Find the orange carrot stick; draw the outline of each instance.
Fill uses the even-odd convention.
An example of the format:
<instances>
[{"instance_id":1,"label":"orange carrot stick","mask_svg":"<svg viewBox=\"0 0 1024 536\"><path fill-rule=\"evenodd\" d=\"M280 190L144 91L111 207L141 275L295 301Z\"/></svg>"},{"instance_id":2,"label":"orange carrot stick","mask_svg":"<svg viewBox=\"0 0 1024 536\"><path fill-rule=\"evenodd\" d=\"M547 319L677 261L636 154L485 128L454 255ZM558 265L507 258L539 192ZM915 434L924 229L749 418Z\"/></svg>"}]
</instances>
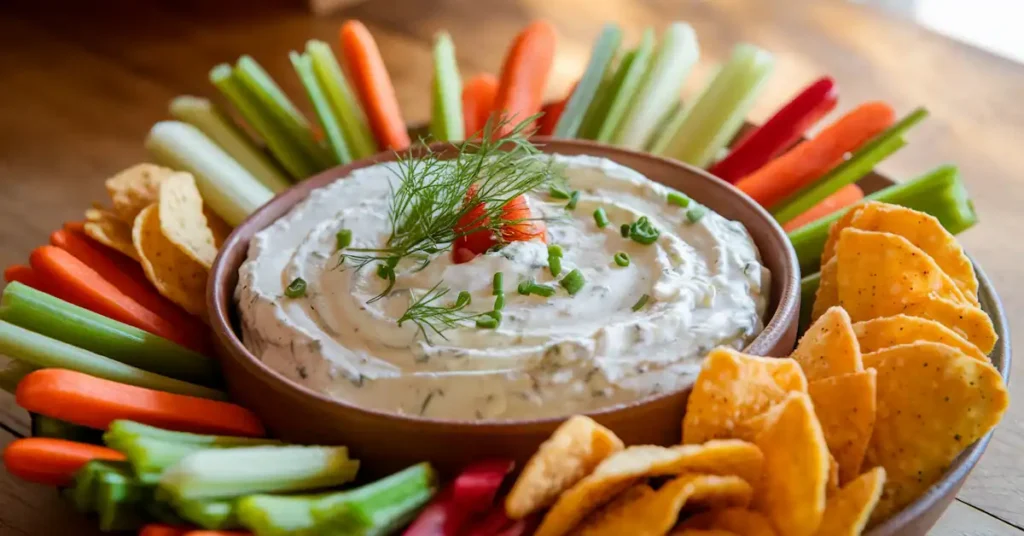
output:
<instances>
[{"instance_id":1,"label":"orange carrot stick","mask_svg":"<svg viewBox=\"0 0 1024 536\"><path fill-rule=\"evenodd\" d=\"M155 523L146 525L139 530L138 536L183 536L189 532L196 532L189 528L187 528Z\"/></svg>"},{"instance_id":2,"label":"orange carrot stick","mask_svg":"<svg viewBox=\"0 0 1024 536\"><path fill-rule=\"evenodd\" d=\"M198 319L190 315L182 309L159 294L146 277L138 263L112 249L96 247L86 235L64 230L58 230L51 234L49 243L68 252L98 273L103 278L112 284L140 305L153 312L174 325L182 327L197 336L206 333L206 328Z\"/></svg>"},{"instance_id":3,"label":"orange carrot stick","mask_svg":"<svg viewBox=\"0 0 1024 536\"><path fill-rule=\"evenodd\" d=\"M837 211L850 206L860 201L864 198L864 194L860 187L855 184L849 184L840 189L817 204L802 214L791 220L783 225L783 229L787 232L797 229L807 224L829 215Z\"/></svg>"},{"instance_id":4,"label":"orange carrot stick","mask_svg":"<svg viewBox=\"0 0 1024 536\"><path fill-rule=\"evenodd\" d=\"M348 20L342 26L340 32L341 46L345 65L351 76L369 120L371 128L381 149L401 150L407 148L410 144L407 128L401 114L395 90L377 46L368 29L360 21Z\"/></svg>"},{"instance_id":5,"label":"orange carrot stick","mask_svg":"<svg viewBox=\"0 0 1024 536\"><path fill-rule=\"evenodd\" d=\"M125 419L175 431L246 436L263 436L266 432L257 417L250 411L235 404L164 392L115 382L64 369L41 369L26 375L18 384L15 395L17 404L26 410L87 427L105 429L114 420Z\"/></svg>"},{"instance_id":6,"label":"orange carrot stick","mask_svg":"<svg viewBox=\"0 0 1024 536\"><path fill-rule=\"evenodd\" d=\"M45 485L65 486L71 483L76 472L84 465L92 460L108 460L117 461L124 460L125 456L119 452L106 447L51 438L33 437L16 440L9 444L3 453L3 461L8 472L24 480Z\"/></svg>"},{"instance_id":7,"label":"orange carrot stick","mask_svg":"<svg viewBox=\"0 0 1024 536\"><path fill-rule=\"evenodd\" d=\"M769 208L821 177L840 162L845 154L854 151L893 124L895 115L891 106L882 102L870 102L861 105L837 120L813 138L800 144L737 182L736 187L749 195L763 206Z\"/></svg>"},{"instance_id":8,"label":"orange carrot stick","mask_svg":"<svg viewBox=\"0 0 1024 536\"><path fill-rule=\"evenodd\" d=\"M46 288L46 284L44 280L38 276L30 266L26 265L12 265L4 270L3 278L8 283L17 281L42 292L51 293Z\"/></svg>"},{"instance_id":9,"label":"orange carrot stick","mask_svg":"<svg viewBox=\"0 0 1024 536\"><path fill-rule=\"evenodd\" d=\"M498 79L490 73L482 73L471 78L463 85L462 102L465 133L468 139L482 131L494 107L494 103L498 88Z\"/></svg>"},{"instance_id":10,"label":"orange carrot stick","mask_svg":"<svg viewBox=\"0 0 1024 536\"><path fill-rule=\"evenodd\" d=\"M84 233L84 222L78 221L74 222L67 222L63 225L63 229L70 232L80 233Z\"/></svg>"},{"instance_id":11,"label":"orange carrot stick","mask_svg":"<svg viewBox=\"0 0 1024 536\"><path fill-rule=\"evenodd\" d=\"M138 303L87 265L66 251L53 246L42 246L33 251L29 259L33 269L53 291L54 296L97 313L160 336L201 352L203 351L198 333L189 331L188 326L178 326Z\"/></svg>"},{"instance_id":12,"label":"orange carrot stick","mask_svg":"<svg viewBox=\"0 0 1024 536\"><path fill-rule=\"evenodd\" d=\"M556 40L555 28L547 21L536 21L528 26L517 36L509 50L503 64L494 110L510 122L497 134L502 136L512 129L515 125L540 111L549 74L553 64Z\"/></svg>"}]
</instances>

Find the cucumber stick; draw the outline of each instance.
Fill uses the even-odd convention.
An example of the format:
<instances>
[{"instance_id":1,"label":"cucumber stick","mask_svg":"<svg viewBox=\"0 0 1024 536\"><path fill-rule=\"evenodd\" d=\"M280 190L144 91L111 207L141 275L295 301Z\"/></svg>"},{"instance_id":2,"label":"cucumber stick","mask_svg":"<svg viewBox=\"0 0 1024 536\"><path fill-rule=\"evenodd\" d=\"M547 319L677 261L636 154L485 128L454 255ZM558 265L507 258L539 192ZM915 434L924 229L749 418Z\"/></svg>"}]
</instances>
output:
<instances>
[{"instance_id":1,"label":"cucumber stick","mask_svg":"<svg viewBox=\"0 0 1024 536\"><path fill-rule=\"evenodd\" d=\"M649 28L644 31L639 46L623 59L615 76L610 101L607 108L602 116L603 120L598 131L594 137L597 141L608 142L612 141L623 120L631 102L641 83L650 63L655 44L655 35L653 30Z\"/></svg>"},{"instance_id":2,"label":"cucumber stick","mask_svg":"<svg viewBox=\"0 0 1024 536\"><path fill-rule=\"evenodd\" d=\"M433 63L434 69L432 89L432 109L429 129L432 141L457 141L465 139L465 131L461 98L462 84L455 54L455 48L449 35L443 31L436 36L433 49Z\"/></svg>"},{"instance_id":3,"label":"cucumber stick","mask_svg":"<svg viewBox=\"0 0 1024 536\"><path fill-rule=\"evenodd\" d=\"M566 104L565 108L556 124L553 136L561 138L576 138L588 109L595 100L595 96L618 50L622 37L622 30L616 24L606 24L603 28L593 47L590 59L582 77Z\"/></svg>"},{"instance_id":4,"label":"cucumber stick","mask_svg":"<svg viewBox=\"0 0 1024 536\"><path fill-rule=\"evenodd\" d=\"M730 59L710 83L688 113L666 148L665 155L701 168L707 167L735 135L742 126L748 113L774 66L774 58L769 52L750 44L742 43L735 47Z\"/></svg>"},{"instance_id":5,"label":"cucumber stick","mask_svg":"<svg viewBox=\"0 0 1024 536\"><path fill-rule=\"evenodd\" d=\"M682 22L676 22L669 26L657 47L639 90L633 97L620 131L616 133L615 143L633 149L641 150L652 136L659 121L679 99L683 84L699 57L699 48L695 32L690 25Z\"/></svg>"},{"instance_id":6,"label":"cucumber stick","mask_svg":"<svg viewBox=\"0 0 1024 536\"><path fill-rule=\"evenodd\" d=\"M375 154L378 148L367 119L338 62L329 45L321 41L311 40L306 43L306 51L311 60L314 71L336 116L341 124L351 154L354 159L361 159Z\"/></svg>"},{"instance_id":7,"label":"cucumber stick","mask_svg":"<svg viewBox=\"0 0 1024 536\"><path fill-rule=\"evenodd\" d=\"M308 97L313 106L319 122L324 131L333 154L333 164L346 164L352 160L352 156L340 125L314 72L311 59L308 54L300 54L293 51L289 56L291 62L306 91Z\"/></svg>"}]
</instances>

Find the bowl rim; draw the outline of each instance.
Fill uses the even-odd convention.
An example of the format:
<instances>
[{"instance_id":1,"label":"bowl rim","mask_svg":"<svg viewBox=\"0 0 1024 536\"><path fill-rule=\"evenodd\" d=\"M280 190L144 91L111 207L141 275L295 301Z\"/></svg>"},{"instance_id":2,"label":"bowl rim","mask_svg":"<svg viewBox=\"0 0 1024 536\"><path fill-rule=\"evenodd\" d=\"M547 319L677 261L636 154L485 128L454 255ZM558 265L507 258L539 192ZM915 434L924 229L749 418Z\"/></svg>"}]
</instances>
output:
<instances>
[{"instance_id":1,"label":"bowl rim","mask_svg":"<svg viewBox=\"0 0 1024 536\"><path fill-rule=\"evenodd\" d=\"M313 191L345 177L357 169L395 160L398 155L417 155L427 151L428 147L416 146L400 153L387 151L326 170L281 192L259 208L234 229L224 242L212 266L206 292L210 326L222 348L228 348L233 357L250 372L273 378L271 385L280 393L288 396L311 397L318 402L360 413L367 417L398 422L445 426L461 426L483 431L505 429L520 426L555 426L572 414L533 419L493 420L442 419L400 414L361 406L317 392L288 378L265 364L247 349L234 329L231 312L235 288L224 289L247 256L242 254L239 266L229 266L228 253L240 248L247 250L251 237L284 216ZM589 140L569 140L538 136L530 139L545 153L558 153L557 147L583 149L584 153L613 160L617 157L646 159L698 177L708 183L710 187L725 191L766 225L772 241L778 241L786 246L779 252L781 265L789 267L787 278L779 280L780 292L778 296L769 296L769 304L776 303L769 320L761 331L743 350L760 356L767 353L786 336L787 332L798 319L800 300L800 271L796 254L782 228L768 212L751 198L731 185L701 169L681 162L644 152L609 145ZM593 418L625 411L684 393L692 387L692 383L680 389L651 395L626 403L596 409L582 413ZM432 143L428 149L435 151L453 148L451 143ZM280 212L265 223L259 223L267 214ZM772 273L773 283L781 274ZM758 246L759 255L765 256Z\"/></svg>"}]
</instances>

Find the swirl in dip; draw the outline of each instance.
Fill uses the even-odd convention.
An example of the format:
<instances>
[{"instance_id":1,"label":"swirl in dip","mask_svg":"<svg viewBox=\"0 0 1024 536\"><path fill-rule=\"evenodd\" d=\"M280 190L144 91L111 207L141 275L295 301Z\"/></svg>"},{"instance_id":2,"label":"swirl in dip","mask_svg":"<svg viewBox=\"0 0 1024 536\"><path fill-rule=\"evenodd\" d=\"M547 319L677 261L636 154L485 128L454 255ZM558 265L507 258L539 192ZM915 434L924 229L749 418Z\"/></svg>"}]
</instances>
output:
<instances>
[{"instance_id":1,"label":"swirl in dip","mask_svg":"<svg viewBox=\"0 0 1024 536\"><path fill-rule=\"evenodd\" d=\"M370 302L388 286L372 264L361 269L339 264L336 235L340 229L352 230L352 248L382 248L391 232L388 216L389 197L399 181L394 163L373 165L317 190L285 216L253 237L236 291L244 344L265 364L308 388L368 409L453 420L507 420L562 416L626 403L685 387L695 376L706 353L718 344L742 348L762 329L770 277L746 228L709 210L701 217L665 200L671 190L622 165L596 157L554 155L571 189L581 192L576 208L568 210L564 199L553 199L545 191L526 194L532 213L547 218L547 242L563 247L561 275L553 278L548 267L548 246L540 240L513 242L461 264L454 264L449 251L438 253L422 271L408 258L396 267L396 287L384 298ZM495 272L503 273L505 302L502 321L496 329L479 328L472 320L426 338L414 322L396 323L413 301L439 283L452 290L443 298L449 304L461 290L471 293L472 301L465 311L489 311L495 302L491 283ZM661 233L656 242L645 246L620 235L620 224L635 222L645 215ZM552 297L518 294L517 285L528 278L557 289ZM572 297L557 281L575 268L582 272L586 284ZM298 298L284 297L285 288L298 277L307 283L306 295ZM602 229L595 222L594 210L602 206L611 223ZM612 261L617 252L626 252L632 261L625 268ZM637 310L633 308L644 294L651 298Z\"/></svg>"}]
</instances>

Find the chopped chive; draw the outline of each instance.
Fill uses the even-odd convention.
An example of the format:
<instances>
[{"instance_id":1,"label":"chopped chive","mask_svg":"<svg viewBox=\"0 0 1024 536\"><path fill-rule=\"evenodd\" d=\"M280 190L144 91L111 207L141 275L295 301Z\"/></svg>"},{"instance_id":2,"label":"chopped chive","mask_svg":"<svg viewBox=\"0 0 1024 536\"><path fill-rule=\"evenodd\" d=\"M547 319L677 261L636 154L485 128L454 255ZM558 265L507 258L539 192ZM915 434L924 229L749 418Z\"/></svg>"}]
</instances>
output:
<instances>
[{"instance_id":1,"label":"chopped chive","mask_svg":"<svg viewBox=\"0 0 1024 536\"><path fill-rule=\"evenodd\" d=\"M575 209L579 200L580 192L577 190L571 193L568 203L566 205L566 209L571 210Z\"/></svg>"},{"instance_id":2,"label":"chopped chive","mask_svg":"<svg viewBox=\"0 0 1024 536\"><path fill-rule=\"evenodd\" d=\"M622 224L620 227L620 233L623 238L628 238L630 235L630 224Z\"/></svg>"},{"instance_id":3,"label":"chopped chive","mask_svg":"<svg viewBox=\"0 0 1024 536\"><path fill-rule=\"evenodd\" d=\"M378 265L376 273L382 279L389 279L394 276L394 272L393 268L389 267L386 264L382 263Z\"/></svg>"},{"instance_id":4,"label":"chopped chive","mask_svg":"<svg viewBox=\"0 0 1024 536\"><path fill-rule=\"evenodd\" d=\"M285 290L286 297L291 298L298 298L303 297L306 293L307 285L305 280L301 278L295 278L287 287Z\"/></svg>"},{"instance_id":5,"label":"chopped chive","mask_svg":"<svg viewBox=\"0 0 1024 536\"><path fill-rule=\"evenodd\" d=\"M660 231L652 225L649 219L645 216L641 216L638 220L629 226L629 238L634 241L646 245L650 245L657 241L660 235Z\"/></svg>"},{"instance_id":6,"label":"chopped chive","mask_svg":"<svg viewBox=\"0 0 1024 536\"><path fill-rule=\"evenodd\" d=\"M691 201L688 197L678 192L670 192L667 196L667 202L678 206L684 208L688 207Z\"/></svg>"},{"instance_id":7,"label":"chopped chive","mask_svg":"<svg viewBox=\"0 0 1024 536\"><path fill-rule=\"evenodd\" d=\"M614 261L618 266L622 267L626 267L630 265L630 258L628 254L624 252L617 252L614 256Z\"/></svg>"},{"instance_id":8,"label":"chopped chive","mask_svg":"<svg viewBox=\"0 0 1024 536\"><path fill-rule=\"evenodd\" d=\"M498 294L495 298L494 303L493 310L498 311L502 310L505 305L505 298L504 294Z\"/></svg>"},{"instance_id":9,"label":"chopped chive","mask_svg":"<svg viewBox=\"0 0 1024 536\"><path fill-rule=\"evenodd\" d=\"M453 308L457 309L461 309L470 304L471 300L471 294L467 291L461 291L457 296L457 298Z\"/></svg>"},{"instance_id":10,"label":"chopped chive","mask_svg":"<svg viewBox=\"0 0 1024 536\"><path fill-rule=\"evenodd\" d=\"M551 186L549 189L549 194L551 198L558 199L569 199L571 195L567 191L560 187L556 186Z\"/></svg>"},{"instance_id":11,"label":"chopped chive","mask_svg":"<svg viewBox=\"0 0 1024 536\"><path fill-rule=\"evenodd\" d=\"M548 246L548 253L549 257L555 256L560 257L564 256L564 252L560 245L556 244L552 244Z\"/></svg>"},{"instance_id":12,"label":"chopped chive","mask_svg":"<svg viewBox=\"0 0 1024 536\"><path fill-rule=\"evenodd\" d=\"M524 280L519 283L517 289L518 293L522 295L529 295L531 287L534 285L534 281L527 279L529 280Z\"/></svg>"},{"instance_id":13,"label":"chopped chive","mask_svg":"<svg viewBox=\"0 0 1024 536\"><path fill-rule=\"evenodd\" d=\"M643 308L647 303L651 297L645 293L639 299L632 307L632 311L636 312Z\"/></svg>"},{"instance_id":14,"label":"chopped chive","mask_svg":"<svg viewBox=\"0 0 1024 536\"><path fill-rule=\"evenodd\" d=\"M553 276L557 277L561 272L562 267L561 262L561 257L555 256L549 256L548 261L549 265L549 269L552 275Z\"/></svg>"},{"instance_id":15,"label":"chopped chive","mask_svg":"<svg viewBox=\"0 0 1024 536\"><path fill-rule=\"evenodd\" d=\"M477 318L476 323L476 327L484 329L493 329L498 327L499 321L492 316L486 315Z\"/></svg>"},{"instance_id":16,"label":"chopped chive","mask_svg":"<svg viewBox=\"0 0 1024 536\"><path fill-rule=\"evenodd\" d=\"M336 236L337 242L337 249L341 250L351 245L353 236L351 229L342 229L337 232Z\"/></svg>"},{"instance_id":17,"label":"chopped chive","mask_svg":"<svg viewBox=\"0 0 1024 536\"><path fill-rule=\"evenodd\" d=\"M574 269L560 281L560 285L567 290L570 295L574 295L585 285L585 280L582 272L578 269Z\"/></svg>"},{"instance_id":18,"label":"chopped chive","mask_svg":"<svg viewBox=\"0 0 1024 536\"><path fill-rule=\"evenodd\" d=\"M544 285L540 284L532 283L528 290L528 294L532 294L537 295L544 297L552 297L555 293L555 288L548 285Z\"/></svg>"},{"instance_id":19,"label":"chopped chive","mask_svg":"<svg viewBox=\"0 0 1024 536\"><path fill-rule=\"evenodd\" d=\"M493 276L492 287L492 291L494 296L499 296L503 295L503 272L496 272Z\"/></svg>"},{"instance_id":20,"label":"chopped chive","mask_svg":"<svg viewBox=\"0 0 1024 536\"><path fill-rule=\"evenodd\" d=\"M696 223L702 219L706 215L707 211L707 207L700 205L695 205L688 210L686 214L688 221L692 223Z\"/></svg>"},{"instance_id":21,"label":"chopped chive","mask_svg":"<svg viewBox=\"0 0 1024 536\"><path fill-rule=\"evenodd\" d=\"M606 213L602 207L598 207L594 212L593 215L596 223L599 228L604 228L610 223Z\"/></svg>"}]
</instances>

